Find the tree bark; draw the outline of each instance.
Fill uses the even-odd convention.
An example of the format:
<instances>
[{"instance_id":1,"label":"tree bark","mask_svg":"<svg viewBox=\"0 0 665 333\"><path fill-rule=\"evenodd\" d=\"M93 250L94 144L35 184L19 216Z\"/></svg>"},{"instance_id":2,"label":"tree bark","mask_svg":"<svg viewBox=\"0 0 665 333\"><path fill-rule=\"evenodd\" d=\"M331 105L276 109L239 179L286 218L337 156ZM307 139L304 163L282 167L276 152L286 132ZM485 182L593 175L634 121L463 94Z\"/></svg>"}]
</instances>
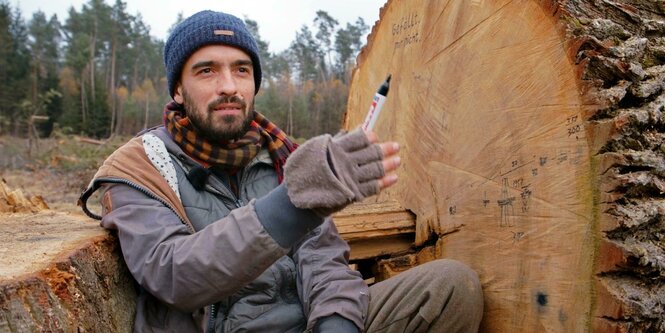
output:
<instances>
[{"instance_id":1,"label":"tree bark","mask_svg":"<svg viewBox=\"0 0 665 333\"><path fill-rule=\"evenodd\" d=\"M377 88L388 74L392 74L391 89L376 129L380 137L401 142L400 183L371 201L395 200L416 215L416 248L436 243L436 254L466 262L479 273L485 291L485 314L481 329L485 332L547 331L552 332L665 332L665 195L664 169L665 55L665 4L661 1L555 0L444 1L390 0L384 7L359 57L353 76L344 127L351 129L361 124Z\"/></svg>"}]
</instances>

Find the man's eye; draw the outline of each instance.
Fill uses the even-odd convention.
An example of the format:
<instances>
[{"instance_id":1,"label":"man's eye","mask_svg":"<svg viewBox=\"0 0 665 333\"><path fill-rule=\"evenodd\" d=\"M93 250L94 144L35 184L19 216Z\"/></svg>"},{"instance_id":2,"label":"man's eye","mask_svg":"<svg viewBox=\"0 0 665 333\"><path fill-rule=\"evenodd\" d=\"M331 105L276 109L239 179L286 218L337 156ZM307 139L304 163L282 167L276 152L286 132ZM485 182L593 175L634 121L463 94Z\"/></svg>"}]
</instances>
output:
<instances>
[{"instance_id":1,"label":"man's eye","mask_svg":"<svg viewBox=\"0 0 665 333\"><path fill-rule=\"evenodd\" d=\"M205 68L201 69L199 73L205 74L213 72L212 71L212 69L210 68Z\"/></svg>"},{"instance_id":2,"label":"man's eye","mask_svg":"<svg viewBox=\"0 0 665 333\"><path fill-rule=\"evenodd\" d=\"M240 66L239 71L244 73L248 73L250 72L249 68L241 67Z\"/></svg>"}]
</instances>

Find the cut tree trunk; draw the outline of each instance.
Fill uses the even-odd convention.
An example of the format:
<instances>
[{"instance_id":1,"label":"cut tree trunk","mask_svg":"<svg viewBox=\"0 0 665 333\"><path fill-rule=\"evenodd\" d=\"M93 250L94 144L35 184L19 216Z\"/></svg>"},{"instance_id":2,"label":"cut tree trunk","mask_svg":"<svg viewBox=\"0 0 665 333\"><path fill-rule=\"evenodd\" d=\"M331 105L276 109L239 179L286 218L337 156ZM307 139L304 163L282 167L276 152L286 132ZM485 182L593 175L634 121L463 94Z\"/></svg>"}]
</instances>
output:
<instances>
[{"instance_id":1,"label":"cut tree trunk","mask_svg":"<svg viewBox=\"0 0 665 333\"><path fill-rule=\"evenodd\" d=\"M0 182L0 277L0 332L130 332L132 328L136 294L132 279L122 259L117 239L88 218L80 214L69 214L47 210L39 198L26 199L19 190L10 191Z\"/></svg>"},{"instance_id":2,"label":"cut tree trunk","mask_svg":"<svg viewBox=\"0 0 665 333\"><path fill-rule=\"evenodd\" d=\"M68 214L49 210L41 196L28 198L19 190L10 190L2 180L0 184L0 332L131 332L135 307L135 290L132 279L122 259L117 239L88 218L80 214Z\"/></svg>"},{"instance_id":3,"label":"cut tree trunk","mask_svg":"<svg viewBox=\"0 0 665 333\"><path fill-rule=\"evenodd\" d=\"M439 256L464 261L479 273L486 297L482 332L665 332L665 118L665 1L556 0L482 0L456 1L390 0L383 8L354 71L344 127L348 129L361 125L375 92L388 74L392 74L391 89L375 129L381 138L401 142L400 183L365 203L394 201L415 215L415 245L424 249L399 260L389 259L380 265L389 277L398 265L417 264Z\"/></svg>"}]
</instances>

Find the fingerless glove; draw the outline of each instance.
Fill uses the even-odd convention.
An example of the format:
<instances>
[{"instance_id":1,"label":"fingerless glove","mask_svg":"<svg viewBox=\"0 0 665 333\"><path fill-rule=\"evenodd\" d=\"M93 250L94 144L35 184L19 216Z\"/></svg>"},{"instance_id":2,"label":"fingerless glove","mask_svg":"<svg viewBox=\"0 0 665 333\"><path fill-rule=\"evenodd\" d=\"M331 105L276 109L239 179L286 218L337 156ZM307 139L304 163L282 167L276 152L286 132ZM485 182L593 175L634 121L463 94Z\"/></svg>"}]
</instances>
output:
<instances>
[{"instance_id":1,"label":"fingerless glove","mask_svg":"<svg viewBox=\"0 0 665 333\"><path fill-rule=\"evenodd\" d=\"M352 132L339 134L333 137L329 135L323 135L312 138L299 147L288 159L284 171L284 176L289 198L296 207L301 208L313 209L319 215L326 216L342 209L350 203L360 201L367 197L377 194L380 189L378 180L385 174L382 162L383 154L379 145L371 143L362 129L358 128Z\"/></svg>"}]
</instances>

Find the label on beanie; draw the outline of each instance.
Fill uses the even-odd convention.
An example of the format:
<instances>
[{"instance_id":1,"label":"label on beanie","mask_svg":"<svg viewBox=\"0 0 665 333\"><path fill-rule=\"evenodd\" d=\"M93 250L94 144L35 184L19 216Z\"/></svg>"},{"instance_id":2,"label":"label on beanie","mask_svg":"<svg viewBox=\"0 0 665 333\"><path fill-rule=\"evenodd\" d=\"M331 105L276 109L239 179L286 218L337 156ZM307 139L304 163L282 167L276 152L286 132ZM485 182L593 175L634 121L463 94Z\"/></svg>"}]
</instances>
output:
<instances>
[{"instance_id":1,"label":"label on beanie","mask_svg":"<svg viewBox=\"0 0 665 333\"><path fill-rule=\"evenodd\" d=\"M214 30L214 34L217 35L233 36L234 34L234 32L230 30Z\"/></svg>"}]
</instances>

